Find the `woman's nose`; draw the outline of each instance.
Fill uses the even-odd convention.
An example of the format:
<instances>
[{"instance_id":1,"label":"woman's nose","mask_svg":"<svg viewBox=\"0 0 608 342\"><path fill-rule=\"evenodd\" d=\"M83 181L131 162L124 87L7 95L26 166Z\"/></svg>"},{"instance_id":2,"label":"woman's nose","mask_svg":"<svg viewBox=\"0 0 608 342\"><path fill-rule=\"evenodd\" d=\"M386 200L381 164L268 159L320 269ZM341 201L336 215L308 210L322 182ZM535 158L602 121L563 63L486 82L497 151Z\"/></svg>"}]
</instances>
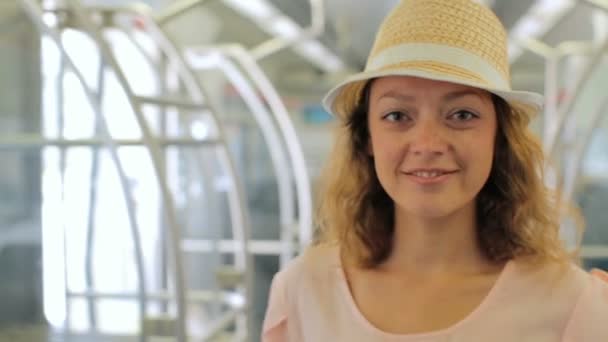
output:
<instances>
[{"instance_id":1,"label":"woman's nose","mask_svg":"<svg viewBox=\"0 0 608 342\"><path fill-rule=\"evenodd\" d=\"M409 133L411 134L409 143L410 147L410 152L416 155L440 155L446 153L448 148L448 144L445 138L445 127L435 118L425 118L417 121L414 126L410 129Z\"/></svg>"}]
</instances>

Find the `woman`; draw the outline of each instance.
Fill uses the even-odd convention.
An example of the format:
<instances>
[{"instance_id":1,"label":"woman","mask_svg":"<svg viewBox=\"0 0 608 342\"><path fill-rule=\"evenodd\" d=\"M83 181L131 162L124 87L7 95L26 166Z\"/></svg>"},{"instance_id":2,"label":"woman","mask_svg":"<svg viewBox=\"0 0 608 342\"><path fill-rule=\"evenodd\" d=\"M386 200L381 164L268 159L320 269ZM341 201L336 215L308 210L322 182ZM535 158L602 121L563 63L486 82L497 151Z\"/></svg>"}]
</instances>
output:
<instances>
[{"instance_id":1,"label":"woman","mask_svg":"<svg viewBox=\"0 0 608 342\"><path fill-rule=\"evenodd\" d=\"M558 210L544 185L542 175L543 157L541 148L527 127L530 117L541 109L541 95L510 90L506 33L496 16L488 9L469 0L403 0L382 23L365 70L331 90L324 102L341 122L336 148L331 157L319 213L321 240L274 277L263 333L263 341L578 341L608 341L608 284L605 273L588 274L574 264L559 238Z\"/></svg>"}]
</instances>

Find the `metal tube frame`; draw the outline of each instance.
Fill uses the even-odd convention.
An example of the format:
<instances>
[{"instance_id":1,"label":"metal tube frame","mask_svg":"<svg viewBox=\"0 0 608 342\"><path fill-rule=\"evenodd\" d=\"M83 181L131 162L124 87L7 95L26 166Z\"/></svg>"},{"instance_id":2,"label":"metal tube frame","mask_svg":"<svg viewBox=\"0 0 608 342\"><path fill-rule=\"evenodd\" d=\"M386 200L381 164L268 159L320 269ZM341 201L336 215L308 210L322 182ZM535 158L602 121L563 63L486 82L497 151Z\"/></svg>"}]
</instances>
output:
<instances>
[{"instance_id":1,"label":"metal tube frame","mask_svg":"<svg viewBox=\"0 0 608 342\"><path fill-rule=\"evenodd\" d=\"M153 18L159 25L163 25L178 17L186 12L209 0L177 0L171 4L161 12L154 15Z\"/></svg>"},{"instance_id":2,"label":"metal tube frame","mask_svg":"<svg viewBox=\"0 0 608 342\"><path fill-rule=\"evenodd\" d=\"M62 138L63 136L64 97L63 85L65 72L66 72L66 56L60 53L60 63L55 86L57 87L57 124L58 130L57 135ZM65 289L64 298L66 298L66 316L63 327L66 331L70 329L70 319L71 309L67 294L69 284L68 280L67 257L67 238L65 224L62 228L63 238L63 265ZM64 167L65 161L64 150L60 149L60 163L61 199L62 203L65 203L64 185L65 181L64 173L65 165ZM61 38L61 31L58 32L58 37Z\"/></svg>"},{"instance_id":3,"label":"metal tube frame","mask_svg":"<svg viewBox=\"0 0 608 342\"><path fill-rule=\"evenodd\" d=\"M284 246L281 253L281 265L285 264L292 257L291 248L291 231L296 222L295 215L295 210L293 200L294 196L291 184L289 165L282 148L281 138L274 129L274 124L272 120L272 115L262 101L256 94L255 90L233 62L223 54L214 52L210 57L217 63L210 63L208 68L220 68L224 74L240 95L251 112L262 133L262 135L268 148L275 174L277 178L279 205L279 211L281 231L281 240Z\"/></svg>"},{"instance_id":4,"label":"metal tube frame","mask_svg":"<svg viewBox=\"0 0 608 342\"><path fill-rule=\"evenodd\" d=\"M128 300L136 299L139 295L135 292L131 293L125 292L111 292L89 291L70 291L68 292L71 297L85 298L90 299L105 299ZM235 294L228 291L224 291L218 294L212 291L191 291L187 296L189 301L204 303L216 301L219 301L225 304L229 304ZM156 292L148 292L148 301L166 302L174 300L172 294L168 291L160 291Z\"/></svg>"},{"instance_id":5,"label":"metal tube frame","mask_svg":"<svg viewBox=\"0 0 608 342\"><path fill-rule=\"evenodd\" d=\"M185 0L174 4L176 7L167 11L168 12L154 17L157 18L164 18L168 20L172 17L179 15L186 11L195 5L194 3L198 4L204 0ZM131 42L138 50L142 56L153 69L157 67L153 57L149 55L145 49L134 37L133 31L125 27L121 27L122 32L126 35ZM170 106L175 106L172 101L167 102L149 101L161 106L161 110L163 111L160 131L162 136L166 137L167 122L166 109ZM165 55L161 54L160 56L162 69L159 70L159 75L162 79L160 85L163 89L162 93L167 92L166 73L170 70L166 67L168 63L165 60ZM198 179L204 179L208 178L203 174L203 164L199 162L197 163L200 174ZM217 305L212 305L212 315L220 311L219 307L220 303L213 303ZM218 243L214 243L213 246L214 255L219 255L220 253L217 247ZM200 109L206 109L206 105L201 107L200 103L193 106L188 106L194 109L202 108ZM193 202L187 199L186 203L191 203ZM198 159L199 156L195 154L194 158ZM183 243L182 245L182 251L186 252L187 250L183 249ZM161 252L164 256L164 251L162 248ZM230 252L236 253L237 249ZM219 287L213 290L219 291ZM162 311L166 311L166 307L164 307ZM189 207L186 212L190 211ZM187 195L190 192L186 191ZM164 166L166 169L166 162Z\"/></svg>"},{"instance_id":6,"label":"metal tube frame","mask_svg":"<svg viewBox=\"0 0 608 342\"><path fill-rule=\"evenodd\" d=\"M547 137L547 143L546 149L549 160L553 158L557 152L557 143L564 129L568 115L574 107L576 99L592 75L594 70L601 62L608 47L608 39L606 39L596 50L583 70L581 75L578 79L573 89L573 93L567 97L565 102L562 106L557 114L557 120L554 132Z\"/></svg>"},{"instance_id":7,"label":"metal tube frame","mask_svg":"<svg viewBox=\"0 0 608 342\"><path fill-rule=\"evenodd\" d=\"M147 291L144 280L143 266L143 255L139 241L140 241L138 233L139 229L135 214L134 198L129 187L125 171L118 155L117 148L113 141L99 103L93 92L88 86L83 75L78 69L63 46L60 34L54 29L48 26L42 19L43 14L39 6L32 0L19 0L19 4L41 33L48 36L53 40L66 64L74 73L82 87L86 97L93 109L94 113L100 124L103 138L110 151L111 157L116 167L127 208L127 212L134 241L137 277L140 280L138 284L139 302L139 309L141 316L140 326L143 330L143 318L146 312L146 302L145 300ZM69 308L66 312L66 323L69 327ZM140 341L145 342L146 338L142 335ZM66 281L66 291L68 285Z\"/></svg>"},{"instance_id":8,"label":"metal tube frame","mask_svg":"<svg viewBox=\"0 0 608 342\"><path fill-rule=\"evenodd\" d=\"M93 254L95 230L95 211L97 199L97 187L99 176L100 152L98 148L93 148L93 152L90 179L91 190L89 196L88 220L87 225L85 256L85 266L86 290L94 290L93 267ZM98 102L101 106L103 102L105 82L105 64L103 59L100 59L100 63L98 69L97 98ZM94 332L97 328L96 306L93 299L89 298L87 302L89 314L90 326ZM101 130L99 121L95 119L95 136L99 135Z\"/></svg>"},{"instance_id":9,"label":"metal tube frame","mask_svg":"<svg viewBox=\"0 0 608 342\"><path fill-rule=\"evenodd\" d=\"M600 0L579 0L579 1L584 3L595 8L606 11L608 10L608 2Z\"/></svg>"},{"instance_id":10,"label":"metal tube frame","mask_svg":"<svg viewBox=\"0 0 608 342\"><path fill-rule=\"evenodd\" d=\"M148 147L155 175L159 184L162 199L165 206L165 212L169 228L169 242L172 249L177 252L178 240L181 235L180 227L177 220L172 194L167 184L165 175L160 163L160 146L144 116L140 106L141 104L136 97L110 46L106 41L98 27L91 21L85 8L76 0L66 0L74 16L83 28L96 42L100 51L108 66L112 68L118 81L121 85L132 108L142 133L142 139ZM186 312L184 292L184 279L181 254L174 252L171 256L172 260L176 293L176 305L177 315L176 334L179 342L186 342ZM143 330L141 336L145 336Z\"/></svg>"},{"instance_id":11,"label":"metal tube frame","mask_svg":"<svg viewBox=\"0 0 608 342\"><path fill-rule=\"evenodd\" d=\"M311 12L311 19L310 26L302 30L300 35L290 38L277 37L264 42L253 48L250 51L251 56L256 60L260 60L305 40L313 38L317 36L323 32L325 28L325 17L324 0L309 0Z\"/></svg>"},{"instance_id":12,"label":"metal tube frame","mask_svg":"<svg viewBox=\"0 0 608 342\"><path fill-rule=\"evenodd\" d=\"M296 186L299 222L299 239L300 249L304 248L312 241L312 203L310 182L301 146L294 128L289 117L289 114L278 93L253 57L242 46L236 45L221 45L206 48L206 52L211 49L218 52L235 59L260 91L265 98L278 125L284 141L293 168L294 176L294 181ZM191 50L190 63L196 66L196 52ZM288 230L283 237L288 240L290 234ZM290 245L291 241L287 240L285 243Z\"/></svg>"},{"instance_id":13,"label":"metal tube frame","mask_svg":"<svg viewBox=\"0 0 608 342\"><path fill-rule=\"evenodd\" d=\"M176 66L181 79L190 98L194 101L206 105L209 110L212 119L219 132L220 147L217 151L220 164L233 181L231 189L228 193L228 198L233 230L233 235L236 240L241 241L243 255L235 254L235 262L245 275L245 294L248 308L251 304L252 296L252 280L253 264L248 247L248 242L250 235L250 227L249 218L245 209L245 194L244 187L240 184L236 169L228 151L223 137L225 137L222 126L215 113L219 112L212 103L204 88L196 78L173 41L147 13L139 8L132 8L134 14L139 15L144 22L147 29L169 60ZM249 318L248 331L252 331L252 322Z\"/></svg>"},{"instance_id":14,"label":"metal tube frame","mask_svg":"<svg viewBox=\"0 0 608 342\"><path fill-rule=\"evenodd\" d=\"M297 42L320 34L324 29L325 19L324 4L322 0L310 0L311 10L311 25L302 36L292 40L286 40L281 38L273 39L260 45L252 50L259 52L250 54L238 45L224 48L222 52L235 57L246 70L259 88L269 101L285 139L292 161L296 175L296 186L298 190L298 200L300 216L306 218L300 222L300 242L301 248L312 240L312 201L310 197L310 187L308 179L302 180L302 173L297 170L301 168L306 176L306 168L302 152L296 137L295 131L289 122L287 112L278 95L270 82L255 61L276 52ZM293 140L288 136L294 136Z\"/></svg>"},{"instance_id":15,"label":"metal tube frame","mask_svg":"<svg viewBox=\"0 0 608 342\"><path fill-rule=\"evenodd\" d=\"M5 136L0 138L0 150L5 149L25 149L38 148L52 146L63 148L68 147L79 147L86 146L98 148L106 145L105 140L100 138L70 139L61 139L45 138L40 136L28 135L20 136ZM219 141L215 139L211 139L177 138L169 138L165 139L158 139L158 144L163 147L174 146L196 147L207 146L215 146ZM127 146L146 146L145 143L138 139L113 139L114 144L118 147Z\"/></svg>"},{"instance_id":16,"label":"metal tube frame","mask_svg":"<svg viewBox=\"0 0 608 342\"><path fill-rule=\"evenodd\" d=\"M567 173L573 175L572 179L567 177L564 181L564 196L567 200L573 198L576 185L581 177L583 160L592 138L599 127L599 125L604 117L602 116L608 109L608 95L593 113L591 117L591 123L581 135L582 139L578 140L574 149L573 158L574 156L574 163L570 166L572 171Z\"/></svg>"},{"instance_id":17,"label":"metal tube frame","mask_svg":"<svg viewBox=\"0 0 608 342\"><path fill-rule=\"evenodd\" d=\"M243 250L245 254L244 258L236 254L236 260L245 273L246 283L245 289L248 305L251 301L251 275L253 264L250 259L247 246L248 226L248 220L243 209L244 197L242 187L238 183L234 166L226 149L225 144L219 144L223 149L219 151L220 162L231 176L234 181L234 191L229 193L229 201L234 224L233 227L241 227L241 229L235 229L233 234L238 240L243 242ZM141 5L137 7L123 8L124 12L131 12L140 16L146 23L148 29L155 39L161 49L169 59L174 61L178 68L182 80L192 98L202 101L201 94L204 94L204 90L193 75L170 39L164 35L162 31L143 8ZM222 130L218 120L213 114L212 116L220 132ZM137 97L131 96L132 97L137 100ZM212 114L214 111L210 107ZM219 137L223 137L222 132ZM178 322L180 319L178 314Z\"/></svg>"},{"instance_id":18,"label":"metal tube frame","mask_svg":"<svg viewBox=\"0 0 608 342\"><path fill-rule=\"evenodd\" d=\"M545 126L544 144L550 161L556 155L558 142L566 123L578 97L597 65L601 63L608 46L608 39L605 40L596 48L573 89L573 94L569 96L559 112L557 106L557 81L558 64L561 57L568 54L581 53L580 47L572 46L571 50L566 48L566 43L560 44L562 48L553 49L549 48L538 49L528 44L528 49L546 58L547 65L545 85L548 93ZM558 184L563 190L562 195L565 200L572 200L574 195L576 185L581 177L583 159L591 140L601 121L602 115L608 108L608 97L606 97L591 116L591 123L582 135L583 139L576 142L572 154L573 162L565 171L565 177L558 171ZM603 3L596 0L581 0L586 3L604 11L608 11L608 3ZM555 127L549 126L551 117L558 119ZM551 116L552 112L556 116Z\"/></svg>"},{"instance_id":19,"label":"metal tube frame","mask_svg":"<svg viewBox=\"0 0 608 342\"><path fill-rule=\"evenodd\" d=\"M251 53L255 60L260 60L271 55L300 42L313 38L321 34L325 29L325 13L324 0L307 0L310 6L311 16L311 20L309 26L303 29L298 36L290 38L278 37L272 38L251 49ZM164 25L191 9L209 0L178 0L165 10L154 16L155 21L160 26Z\"/></svg>"},{"instance_id":20,"label":"metal tube frame","mask_svg":"<svg viewBox=\"0 0 608 342\"><path fill-rule=\"evenodd\" d=\"M299 169L304 171L304 174L306 174L306 170L305 165L303 162L303 157L302 159L302 163L295 162L294 169ZM84 19L84 11L78 6L80 5L76 5L79 13L78 14L80 20L83 21ZM99 34L92 26L91 26L87 28L89 31L93 31L89 33L91 33L95 36ZM300 229L301 237L300 242L302 243L307 240L306 238L302 238L302 235L306 235L306 234L305 232L304 234L302 229ZM307 183L308 182L308 178L306 177L302 178L300 177L296 177L296 183L298 183L297 181L298 179L303 180ZM293 127L290 128L292 128L290 133L294 133L292 135L295 139L295 132L293 129ZM259 87L262 88L267 88L263 85L264 83L262 80L262 85L258 84ZM298 202L300 205L302 202L302 196L299 196L299 200L300 199ZM304 166L304 168L299 168L295 166L298 164L303 164L299 166ZM254 74L256 73L255 70L251 71L250 69L250 74ZM279 103L282 105L282 103L280 103L280 98L278 98L278 94L277 93L277 98ZM283 121L279 119L278 121L280 126ZM74 6L74 2L73 1L69 1L72 6ZM128 93L128 95L131 95L130 100L132 100L133 94ZM282 106L277 106L275 102L275 105L273 106L270 107L280 107ZM304 211L300 211L300 213L305 212L307 211L305 209ZM284 132L286 131L282 131L285 135L289 135ZM291 139L287 138L288 143ZM272 96L267 96L270 98L274 97L271 95ZM304 193L309 193L309 190ZM202 93L202 88L201 86L201 92L199 93ZM136 106L133 107L137 110ZM270 88L273 89L271 85L270 86ZM185 83L188 84L187 80ZM151 152L153 154L154 154L152 150ZM179 54L176 55L179 57ZM126 84L126 80L124 80L125 82ZM297 142L296 140L296 144L297 146ZM178 298L178 302L179 304L179 300ZM308 225L311 226L312 224ZM109 56L112 57L112 55ZM112 62L112 60L109 61ZM290 145L289 142L288 145ZM298 171L295 172L298 173ZM247 250L246 247L245 250ZM88 24L91 25L90 23ZM255 60L254 63L255 65ZM185 67L185 62L184 65ZM269 82L267 83L270 84ZM138 101L133 101L136 102ZM286 114L286 109L285 112ZM153 159L154 161L154 156Z\"/></svg>"},{"instance_id":21,"label":"metal tube frame","mask_svg":"<svg viewBox=\"0 0 608 342\"><path fill-rule=\"evenodd\" d=\"M147 13L137 12L146 23L148 31L155 39L169 60L174 62L179 74L188 94L195 102L206 103L214 123L219 132L219 139L223 142L219 145L218 156L220 164L233 181L231 189L228 193L228 198L233 230L233 236L235 240L240 241L243 255L235 254L235 260L237 267L241 268L245 279L244 290L248 308L251 304L252 298L252 286L253 264L248 246L250 236L250 222L245 207L245 191L237 176L236 169L223 139L225 135L221 124L215 114L219 112L215 107L203 86L201 85L174 42ZM251 318L248 318L248 332L253 330Z\"/></svg>"},{"instance_id":22,"label":"metal tube frame","mask_svg":"<svg viewBox=\"0 0 608 342\"><path fill-rule=\"evenodd\" d=\"M287 110L277 91L273 86L271 82L253 57L242 46L236 45L218 47L219 50L236 59L245 70L249 77L259 89L266 99L285 142L285 146L288 152L293 169L294 175L294 179L297 191L299 223L299 239L300 247L303 248L311 242L312 238L312 202L310 182L301 144L298 139L298 136L292 123Z\"/></svg>"}]
</instances>

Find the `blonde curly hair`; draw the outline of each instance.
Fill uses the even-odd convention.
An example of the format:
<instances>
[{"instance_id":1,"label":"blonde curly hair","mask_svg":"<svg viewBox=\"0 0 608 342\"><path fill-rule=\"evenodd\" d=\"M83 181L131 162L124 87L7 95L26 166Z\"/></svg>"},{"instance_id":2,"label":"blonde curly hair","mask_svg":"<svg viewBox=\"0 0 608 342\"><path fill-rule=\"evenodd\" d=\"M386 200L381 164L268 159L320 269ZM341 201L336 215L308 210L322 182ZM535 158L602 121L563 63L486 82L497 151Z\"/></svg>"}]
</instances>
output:
<instances>
[{"instance_id":1,"label":"blonde curly hair","mask_svg":"<svg viewBox=\"0 0 608 342\"><path fill-rule=\"evenodd\" d=\"M531 119L527 113L509 105L504 99L492 94L492 99L496 112L498 129L496 134L494 157L490 176L477 197L477 234L482 251L489 260L498 262L526 256L534 262L554 261L565 262L575 260L574 255L567 250L560 238L560 210L559 199L546 186L543 180L544 156L540 143L527 126ZM394 227L394 204L380 184L374 168L373 158L367 152L369 136L367 116L371 80L362 90L357 105L349 112L344 111L340 114L336 135L336 142L321 180L317 214L318 243L337 243L344 252L364 267L374 267L386 260L391 252Z\"/></svg>"}]
</instances>

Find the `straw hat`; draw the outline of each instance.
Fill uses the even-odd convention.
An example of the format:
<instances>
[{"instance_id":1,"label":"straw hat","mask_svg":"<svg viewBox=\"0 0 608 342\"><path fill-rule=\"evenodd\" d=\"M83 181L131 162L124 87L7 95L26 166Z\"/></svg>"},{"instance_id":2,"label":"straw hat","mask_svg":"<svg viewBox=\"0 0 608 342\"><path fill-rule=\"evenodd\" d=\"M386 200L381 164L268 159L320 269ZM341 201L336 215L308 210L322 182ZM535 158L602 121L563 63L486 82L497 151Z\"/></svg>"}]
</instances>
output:
<instances>
[{"instance_id":1,"label":"straw hat","mask_svg":"<svg viewBox=\"0 0 608 342\"><path fill-rule=\"evenodd\" d=\"M414 76L434 80L451 82L484 89L505 99L513 107L535 115L542 108L543 98L540 94L511 90L507 46L507 33L500 21L490 9L471 0L402 0L385 19L378 32L364 71L351 76L330 91L323 100L326 110L340 117L352 112L358 102L363 88L370 79L386 76Z\"/></svg>"}]
</instances>

